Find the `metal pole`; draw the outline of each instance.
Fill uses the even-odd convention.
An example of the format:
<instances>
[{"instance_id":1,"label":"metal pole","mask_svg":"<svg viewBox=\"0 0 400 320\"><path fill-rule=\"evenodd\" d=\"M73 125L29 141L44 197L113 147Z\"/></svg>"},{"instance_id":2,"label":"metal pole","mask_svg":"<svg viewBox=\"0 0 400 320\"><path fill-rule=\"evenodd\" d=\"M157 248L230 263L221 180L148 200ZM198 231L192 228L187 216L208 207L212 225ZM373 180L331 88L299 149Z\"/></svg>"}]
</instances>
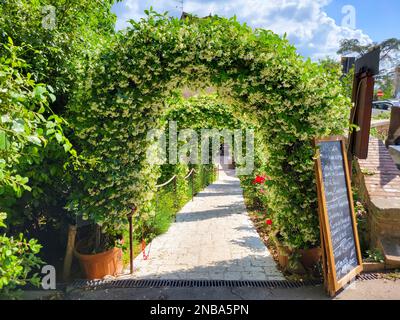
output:
<instances>
[{"instance_id":1,"label":"metal pole","mask_svg":"<svg viewBox=\"0 0 400 320\"><path fill-rule=\"evenodd\" d=\"M178 208L178 200L177 185L177 176L175 176L174 181L174 185L173 185L175 196L174 200L174 204L176 211Z\"/></svg>"},{"instance_id":2,"label":"metal pole","mask_svg":"<svg viewBox=\"0 0 400 320\"><path fill-rule=\"evenodd\" d=\"M135 213L137 209L134 205L134 207L132 207L132 211L128 214L129 226L129 240L130 258L130 273L133 274L133 221L132 223L134 213Z\"/></svg>"},{"instance_id":3,"label":"metal pole","mask_svg":"<svg viewBox=\"0 0 400 320\"><path fill-rule=\"evenodd\" d=\"M191 178L191 183L192 189L191 187L192 191L192 202L194 198L194 177L195 173L193 170Z\"/></svg>"},{"instance_id":4,"label":"metal pole","mask_svg":"<svg viewBox=\"0 0 400 320\"><path fill-rule=\"evenodd\" d=\"M202 183L201 189L204 189L206 183L205 178L206 178L205 175L205 168L206 167L202 166L202 172L201 181L202 179L201 183Z\"/></svg>"}]
</instances>

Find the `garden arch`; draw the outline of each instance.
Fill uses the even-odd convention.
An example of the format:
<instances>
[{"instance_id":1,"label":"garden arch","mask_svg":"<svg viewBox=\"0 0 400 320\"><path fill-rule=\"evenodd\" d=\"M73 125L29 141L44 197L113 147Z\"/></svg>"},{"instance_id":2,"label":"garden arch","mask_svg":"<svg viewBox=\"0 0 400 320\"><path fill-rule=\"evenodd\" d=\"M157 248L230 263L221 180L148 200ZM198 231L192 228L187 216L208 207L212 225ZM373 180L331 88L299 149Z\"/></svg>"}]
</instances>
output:
<instances>
[{"instance_id":1,"label":"garden arch","mask_svg":"<svg viewBox=\"0 0 400 320\"><path fill-rule=\"evenodd\" d=\"M118 34L113 45L105 50L87 73L87 82L77 93L79 103L72 103L71 110L78 139L77 144L82 146L83 155L98 161L81 175L81 186L77 187L69 208L93 219L109 233L115 232L126 223L126 217L134 204L140 208L140 219L146 219L151 213L148 205L153 195L157 177L157 170L146 163L147 131L160 127L159 119L165 110L164 101L177 89L187 86L197 88L216 87L225 101L233 100L240 105L246 117L254 120L265 142L265 156L268 160L268 174L274 182L270 189L269 206L274 218L274 226L280 233L287 244L293 247L303 247L318 242L318 223L314 182L312 137L340 134L347 125L348 101L341 93L342 89L336 77L317 64L302 58L288 41L269 31L259 29L255 30L232 19L213 17L202 19L192 18L181 20L150 12L147 18L135 23L125 32Z\"/></svg>"}]
</instances>

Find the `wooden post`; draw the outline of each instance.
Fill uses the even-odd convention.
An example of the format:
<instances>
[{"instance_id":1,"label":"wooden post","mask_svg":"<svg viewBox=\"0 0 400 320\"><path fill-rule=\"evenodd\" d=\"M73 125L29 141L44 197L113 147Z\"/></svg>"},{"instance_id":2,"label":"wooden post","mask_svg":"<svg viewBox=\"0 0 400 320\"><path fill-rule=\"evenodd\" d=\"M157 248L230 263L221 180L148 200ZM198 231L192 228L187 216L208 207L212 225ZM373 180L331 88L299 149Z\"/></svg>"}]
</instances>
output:
<instances>
[{"instance_id":1,"label":"wooden post","mask_svg":"<svg viewBox=\"0 0 400 320\"><path fill-rule=\"evenodd\" d=\"M133 207L131 212L128 214L129 226L129 241L130 259L130 273L133 274L133 220L133 216L137 209L136 207Z\"/></svg>"},{"instance_id":2,"label":"wooden post","mask_svg":"<svg viewBox=\"0 0 400 320\"><path fill-rule=\"evenodd\" d=\"M75 243L77 228L75 225L69 225L67 246L64 260L63 273L63 279L65 282L69 280L71 269L72 260L73 256L73 252L75 247Z\"/></svg>"},{"instance_id":3,"label":"wooden post","mask_svg":"<svg viewBox=\"0 0 400 320\"><path fill-rule=\"evenodd\" d=\"M349 140L349 145L347 157L351 159L353 155L360 159L366 159L368 155L368 148L370 132L372 111L372 106L374 87L374 77L369 73L363 73L355 76L353 92L353 97L354 107L351 111L350 125L355 125L359 127L358 131L354 130L350 131Z\"/></svg>"},{"instance_id":4,"label":"wooden post","mask_svg":"<svg viewBox=\"0 0 400 320\"><path fill-rule=\"evenodd\" d=\"M395 107L391 109L390 127L389 125L388 137L386 141L385 142L387 148L390 145L395 145L400 142L400 108Z\"/></svg>"}]
</instances>

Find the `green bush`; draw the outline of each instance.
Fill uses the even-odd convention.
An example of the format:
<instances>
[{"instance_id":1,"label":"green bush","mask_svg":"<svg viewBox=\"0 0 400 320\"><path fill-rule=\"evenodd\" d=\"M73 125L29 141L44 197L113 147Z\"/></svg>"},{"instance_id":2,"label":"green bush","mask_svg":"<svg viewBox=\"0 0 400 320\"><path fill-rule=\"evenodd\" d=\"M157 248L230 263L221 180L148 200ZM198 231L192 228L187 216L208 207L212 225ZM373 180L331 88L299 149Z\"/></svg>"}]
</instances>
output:
<instances>
[{"instance_id":1,"label":"green bush","mask_svg":"<svg viewBox=\"0 0 400 320\"><path fill-rule=\"evenodd\" d=\"M172 176L177 175L177 189L175 190L173 182L165 186L159 188L151 202L153 209L153 214L146 219L136 219L134 222L134 232L133 236L134 244L134 250L136 254L140 252L141 248L141 242L144 238L147 244L157 236L166 232L180 210L187 202L191 200L192 195L191 190L191 177L184 179L188 174L190 170L187 165L178 165L174 166L166 165L161 168L162 173L159 179L159 185L169 180ZM207 184L201 188L201 177L195 178L197 182L197 192L201 191L205 186L215 181L216 177L213 166L209 165L204 171L204 180ZM128 231L126 228L123 233L125 239L129 239ZM125 248L126 255L128 252L126 243ZM201 167L196 168L200 171ZM129 261L127 257L124 260Z\"/></svg>"},{"instance_id":2,"label":"green bush","mask_svg":"<svg viewBox=\"0 0 400 320\"><path fill-rule=\"evenodd\" d=\"M18 297L19 294L18 287L23 286L29 283L38 287L40 279L37 273L32 273L38 269L43 262L37 256L42 246L34 239L26 240L21 233L17 238L7 236L4 234L0 236L0 298L13 298ZM4 221L6 217L5 213L0 213L0 228L6 228Z\"/></svg>"},{"instance_id":3,"label":"green bush","mask_svg":"<svg viewBox=\"0 0 400 320\"><path fill-rule=\"evenodd\" d=\"M20 121L19 131L23 126L21 122L25 121L26 138L30 139L29 144L23 143L21 133L18 138L14 133L7 134L8 146L23 148L18 154L14 152L4 155L4 134L0 129L0 210L8 213L9 233L16 235L21 232L30 237L39 238L44 245L42 253L54 259L51 263L59 262L66 244L68 223L75 223L75 217L64 208L73 189L75 175L79 175L79 164L72 153L71 144L63 136L68 136L73 144L74 134L65 120L68 116L68 104L73 87L85 81L86 70L96 55L113 39L116 16L111 10L114 0L93 1L89 0L42 0L38 1L22 0L0 0L0 117L6 117L9 111L13 121ZM55 14L54 25L46 25L51 19L51 13ZM2 181L11 182L3 188ZM11 170L15 179L10 181ZM18 109L26 114L16 114ZM8 43L11 37L14 44Z\"/></svg>"}]
</instances>

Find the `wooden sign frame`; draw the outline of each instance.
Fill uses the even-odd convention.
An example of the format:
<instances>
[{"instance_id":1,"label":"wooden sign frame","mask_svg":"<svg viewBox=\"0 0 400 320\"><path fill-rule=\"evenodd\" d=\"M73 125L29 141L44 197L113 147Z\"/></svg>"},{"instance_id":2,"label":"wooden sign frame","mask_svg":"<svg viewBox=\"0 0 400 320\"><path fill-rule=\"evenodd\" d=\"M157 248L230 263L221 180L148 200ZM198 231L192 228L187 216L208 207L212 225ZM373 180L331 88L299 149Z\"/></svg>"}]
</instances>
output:
<instances>
[{"instance_id":1,"label":"wooden sign frame","mask_svg":"<svg viewBox=\"0 0 400 320\"><path fill-rule=\"evenodd\" d=\"M349 169L346 152L345 141L343 137L337 136L323 138L314 140L314 144L317 148L319 143L324 142L340 142L343 159L343 167L345 171L345 177L347 190L348 200L350 208L354 239L358 262L358 265L345 276L338 280L336 272L335 259L333 252L333 246L331 236L331 231L330 227L326 201L321 162L320 158L319 149L317 151L317 156L315 160L315 168L317 180L318 203L319 211L322 256L322 260L324 271L324 279L325 287L331 296L334 296L342 288L354 278L363 271L361 252L357 228L357 223L355 217L353 198L350 179Z\"/></svg>"}]
</instances>

